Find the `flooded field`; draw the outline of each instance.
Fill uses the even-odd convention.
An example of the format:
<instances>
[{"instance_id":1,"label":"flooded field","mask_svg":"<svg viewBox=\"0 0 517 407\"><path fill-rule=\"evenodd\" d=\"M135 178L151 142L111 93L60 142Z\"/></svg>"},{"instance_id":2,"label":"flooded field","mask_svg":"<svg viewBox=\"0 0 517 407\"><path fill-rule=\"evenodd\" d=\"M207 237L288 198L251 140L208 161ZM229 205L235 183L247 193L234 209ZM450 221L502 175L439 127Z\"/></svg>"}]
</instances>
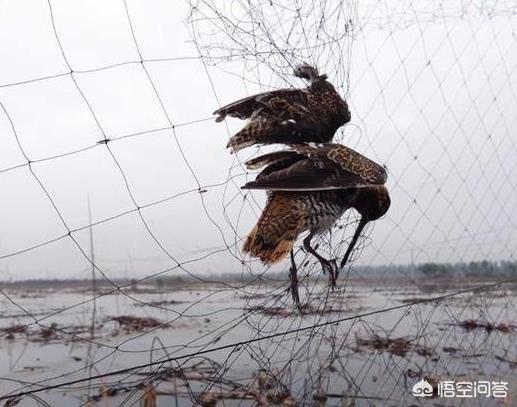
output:
<instances>
[{"instance_id":1,"label":"flooded field","mask_svg":"<svg viewBox=\"0 0 517 407\"><path fill-rule=\"evenodd\" d=\"M424 281L416 285L395 280L352 280L335 292L329 292L325 282L314 282L309 291L302 289L304 306L301 311L293 306L285 285L184 284L173 287L142 285L120 289L98 288L95 297L89 287L6 289L1 301L0 330L0 397L52 385L60 386L17 399L19 406L44 405L42 400L53 406L105 406L128 405L188 406L196 402L202 405L283 405L382 406L515 405L517 401L517 350L516 285L504 285L469 293L471 287L492 284L489 280L468 285L448 282L439 285ZM505 397L484 395L443 398L436 395L439 381L472 382L484 381L508 383ZM411 395L413 385L422 378L433 386L435 394L428 398ZM435 301L428 300L438 296L445 296Z\"/></svg>"}]
</instances>

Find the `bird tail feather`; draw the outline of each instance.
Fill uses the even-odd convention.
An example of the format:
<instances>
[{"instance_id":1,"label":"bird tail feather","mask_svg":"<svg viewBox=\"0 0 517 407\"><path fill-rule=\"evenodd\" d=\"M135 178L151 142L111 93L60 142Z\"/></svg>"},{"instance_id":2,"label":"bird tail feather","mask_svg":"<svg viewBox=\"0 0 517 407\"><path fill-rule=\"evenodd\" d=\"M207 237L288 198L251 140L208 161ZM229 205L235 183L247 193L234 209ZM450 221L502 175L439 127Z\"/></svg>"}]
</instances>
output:
<instances>
[{"instance_id":1,"label":"bird tail feather","mask_svg":"<svg viewBox=\"0 0 517 407\"><path fill-rule=\"evenodd\" d=\"M263 263L268 265L276 263L283 259L292 249L295 240L295 236L284 235L283 237L270 243L263 235L258 225L254 227L248 236L243 246L242 251L260 259Z\"/></svg>"}]
</instances>

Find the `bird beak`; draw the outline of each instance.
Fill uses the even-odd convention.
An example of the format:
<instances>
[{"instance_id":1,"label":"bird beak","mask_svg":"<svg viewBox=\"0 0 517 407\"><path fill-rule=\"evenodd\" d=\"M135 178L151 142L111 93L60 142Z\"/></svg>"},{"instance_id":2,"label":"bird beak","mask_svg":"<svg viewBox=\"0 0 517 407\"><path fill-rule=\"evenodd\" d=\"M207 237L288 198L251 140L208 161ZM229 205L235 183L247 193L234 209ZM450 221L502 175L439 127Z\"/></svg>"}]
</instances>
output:
<instances>
[{"instance_id":1,"label":"bird beak","mask_svg":"<svg viewBox=\"0 0 517 407\"><path fill-rule=\"evenodd\" d=\"M363 216L359 222L353 237L342 260L340 265L340 269L343 269L349 259L350 256L356 243L362 232L362 231L368 222L369 220L365 217Z\"/></svg>"}]
</instances>

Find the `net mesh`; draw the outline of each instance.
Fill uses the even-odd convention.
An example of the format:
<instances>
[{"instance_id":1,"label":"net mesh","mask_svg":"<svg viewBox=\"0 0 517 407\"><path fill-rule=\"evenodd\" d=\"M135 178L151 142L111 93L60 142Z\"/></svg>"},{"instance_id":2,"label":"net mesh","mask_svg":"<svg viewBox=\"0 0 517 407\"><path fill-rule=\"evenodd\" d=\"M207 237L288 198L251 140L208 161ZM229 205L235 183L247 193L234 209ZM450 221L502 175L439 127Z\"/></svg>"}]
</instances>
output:
<instances>
[{"instance_id":1,"label":"net mesh","mask_svg":"<svg viewBox=\"0 0 517 407\"><path fill-rule=\"evenodd\" d=\"M415 402L410 389L422 377L434 385L441 380L501 380L515 387L515 327L516 155L515 29L517 6L510 2L374 2L361 4L344 1L191 1L172 11L165 3L83 4L72 14L62 1L35 2L33 36L6 50L9 68L0 73L0 125L4 134L0 185L3 191L0 214L4 230L0 246L0 267L8 278L71 276L91 280L87 288L53 285L42 296L17 289L13 282L0 289L8 323L1 328L2 340L8 343L9 370L4 374L1 397L6 400L33 399L36 404L62 404L63 392L73 392L84 406L110 398L120 405L161 403L243 405L306 405L326 402L330 405L406 404ZM335 138L387 167L392 206L386 217L370 225L332 292L318 262L296 246L303 314L294 308L289 291L289 262L269 268L241 254L240 246L265 205L265 193L241 191L239 187L255 176L242 163L275 147L252 148L231 156L224 148L227 139L243 124L234 119L215 125L210 112L231 101L260 91L302 85L292 74L293 66L306 61L325 73L351 107L352 121L338 131ZM318 250L327 257L342 257L358 220L354 212L346 214L329 234L318 237ZM33 353L48 364L65 343L80 362L41 372L28 380L15 370ZM5 19L28 19L26 11L6 6ZM22 35L15 26L6 24L8 39ZM113 36L101 37L94 30L109 25ZM38 36L46 55L32 48ZM25 69L12 69L21 62L27 62ZM48 64L33 57L48 57Z\"/></svg>"}]
</instances>

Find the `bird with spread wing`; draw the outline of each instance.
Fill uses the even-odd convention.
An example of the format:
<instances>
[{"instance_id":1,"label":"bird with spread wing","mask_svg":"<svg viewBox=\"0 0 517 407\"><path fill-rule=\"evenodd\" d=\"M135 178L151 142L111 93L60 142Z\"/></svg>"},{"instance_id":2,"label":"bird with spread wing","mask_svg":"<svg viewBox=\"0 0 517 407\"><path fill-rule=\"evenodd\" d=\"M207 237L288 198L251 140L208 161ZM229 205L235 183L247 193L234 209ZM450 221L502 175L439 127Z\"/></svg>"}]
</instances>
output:
<instances>
[{"instance_id":1,"label":"bird with spread wing","mask_svg":"<svg viewBox=\"0 0 517 407\"><path fill-rule=\"evenodd\" d=\"M223 120L228 116L248 120L244 128L231 137L227 145L234 152L253 145L281 143L289 145L291 149L266 154L245 162L249 170L263 168L254 181L250 181L241 188L266 190L268 194L267 203L257 223L247 237L243 246L243 252L258 258L265 264L274 264L290 254L291 262L291 292L294 302L300 307L297 272L293 249L294 244L300 234L309 232L303 243L305 250L317 258L329 276L331 287L335 287L338 271L347 264L354 247L367 223L383 216L390 206L390 197L385 186L387 175L384 167L343 145L331 143L338 128L349 121L351 117L348 106L324 74L320 75L317 69L305 63L295 68L294 75L310 82L304 89L281 89L257 94L234 102L215 111L217 123ZM338 269L336 259L326 259L310 244L314 236L327 232L347 210L354 208L362 216Z\"/></svg>"},{"instance_id":2,"label":"bird with spread wing","mask_svg":"<svg viewBox=\"0 0 517 407\"><path fill-rule=\"evenodd\" d=\"M305 80L309 81L309 86L303 89L290 88L266 92L247 97L222 107L214 112L217 123L223 120L228 116L248 120L244 128L231 137L227 145L234 152L256 144L292 143L315 142L331 142L338 127L350 121L351 116L347 104L328 80L326 74L320 75L315 67L305 64L295 68L294 75Z\"/></svg>"},{"instance_id":3,"label":"bird with spread wing","mask_svg":"<svg viewBox=\"0 0 517 407\"><path fill-rule=\"evenodd\" d=\"M290 253L291 261L291 292L294 302L300 307L298 289L297 268L294 257L293 245L300 234L309 232L303 243L305 250L319 260L324 271L329 273L331 287L335 287L338 270L345 266L362 231L368 222L378 219L386 213L390 205L390 198L385 185L387 174L383 166L378 164L346 146L338 144L311 144L291 145L293 149L266 154L246 162L248 169L257 169L265 167L254 180L244 185L242 189L262 189L268 191L267 203L257 223L249 234L243 246L243 252L259 258L264 264L272 264L278 262ZM336 260L323 258L311 245L311 240L317 235L327 232L346 211L352 208L356 209L361 217L350 243L338 268Z\"/></svg>"}]
</instances>

